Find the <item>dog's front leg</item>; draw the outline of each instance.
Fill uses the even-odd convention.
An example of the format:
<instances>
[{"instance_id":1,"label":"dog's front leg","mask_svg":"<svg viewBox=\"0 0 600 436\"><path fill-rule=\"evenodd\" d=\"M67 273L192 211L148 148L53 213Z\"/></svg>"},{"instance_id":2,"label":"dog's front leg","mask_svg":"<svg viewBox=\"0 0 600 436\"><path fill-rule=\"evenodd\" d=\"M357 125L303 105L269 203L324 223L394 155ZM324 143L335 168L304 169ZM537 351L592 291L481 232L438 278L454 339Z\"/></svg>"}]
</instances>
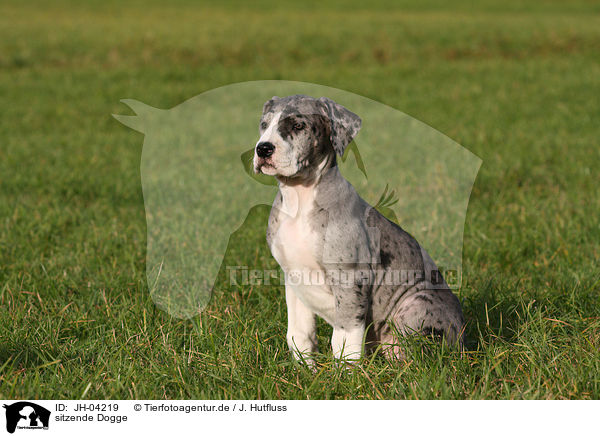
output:
<instances>
[{"instance_id":1,"label":"dog's front leg","mask_svg":"<svg viewBox=\"0 0 600 436\"><path fill-rule=\"evenodd\" d=\"M333 290L335 301L334 320L332 342L333 356L338 359L343 360L357 360L361 358L362 354L364 337L366 325L366 318L368 307L368 298L362 286L356 285L352 287L335 287Z\"/></svg>"},{"instance_id":2,"label":"dog's front leg","mask_svg":"<svg viewBox=\"0 0 600 436\"><path fill-rule=\"evenodd\" d=\"M362 324L349 327L345 327L342 325L336 325L333 330L332 341L333 354L336 359L345 360L359 360L362 354L363 340L365 329L364 321Z\"/></svg>"},{"instance_id":3,"label":"dog's front leg","mask_svg":"<svg viewBox=\"0 0 600 436\"><path fill-rule=\"evenodd\" d=\"M316 323L315 314L304 305L298 298L293 290L286 284L286 299L288 315L287 343L296 360L303 361L310 366L314 365L313 353L317 352L317 346Z\"/></svg>"}]
</instances>

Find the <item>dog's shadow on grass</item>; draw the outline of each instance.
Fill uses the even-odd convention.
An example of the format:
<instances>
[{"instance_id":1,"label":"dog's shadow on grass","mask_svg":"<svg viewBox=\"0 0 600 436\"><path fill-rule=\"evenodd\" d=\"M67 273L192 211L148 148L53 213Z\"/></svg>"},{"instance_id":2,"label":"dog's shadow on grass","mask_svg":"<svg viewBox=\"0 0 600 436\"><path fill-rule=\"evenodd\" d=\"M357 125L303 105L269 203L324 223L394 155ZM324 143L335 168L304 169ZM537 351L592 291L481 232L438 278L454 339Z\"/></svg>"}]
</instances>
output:
<instances>
[{"instance_id":1,"label":"dog's shadow on grass","mask_svg":"<svg viewBox=\"0 0 600 436\"><path fill-rule=\"evenodd\" d=\"M9 367L25 369L38 367L49 361L48 358L42 348L37 346L25 344L18 346L15 344L5 344L0 345L0 367L4 366Z\"/></svg>"},{"instance_id":2,"label":"dog's shadow on grass","mask_svg":"<svg viewBox=\"0 0 600 436\"><path fill-rule=\"evenodd\" d=\"M512 293L505 295L499 295L499 286L492 281L488 281L486 285L478 289L468 296L461 299L466 324L465 335L465 350L474 351L486 344L498 339L508 342L514 341L518 334L518 325L523 319L525 310L523 300Z\"/></svg>"}]
</instances>

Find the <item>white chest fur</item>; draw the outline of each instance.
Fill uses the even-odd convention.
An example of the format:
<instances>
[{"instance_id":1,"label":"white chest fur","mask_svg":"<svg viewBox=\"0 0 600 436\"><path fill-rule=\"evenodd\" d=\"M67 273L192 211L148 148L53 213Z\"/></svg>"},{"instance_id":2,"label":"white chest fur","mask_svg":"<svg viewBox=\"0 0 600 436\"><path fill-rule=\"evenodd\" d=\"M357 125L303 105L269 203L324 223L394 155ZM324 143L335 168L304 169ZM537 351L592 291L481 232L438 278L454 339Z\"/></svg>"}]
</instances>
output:
<instances>
[{"instance_id":1,"label":"white chest fur","mask_svg":"<svg viewBox=\"0 0 600 436\"><path fill-rule=\"evenodd\" d=\"M329 322L333 319L333 295L325 281L325 272L319 265L317 250L318 244L318 235L311 227L309 218L314 206L314 188L310 187L280 185L283 200L281 210L279 214L279 226L273 238L271 246L272 254L284 271L286 278L286 287L291 288L299 299L309 308Z\"/></svg>"}]
</instances>

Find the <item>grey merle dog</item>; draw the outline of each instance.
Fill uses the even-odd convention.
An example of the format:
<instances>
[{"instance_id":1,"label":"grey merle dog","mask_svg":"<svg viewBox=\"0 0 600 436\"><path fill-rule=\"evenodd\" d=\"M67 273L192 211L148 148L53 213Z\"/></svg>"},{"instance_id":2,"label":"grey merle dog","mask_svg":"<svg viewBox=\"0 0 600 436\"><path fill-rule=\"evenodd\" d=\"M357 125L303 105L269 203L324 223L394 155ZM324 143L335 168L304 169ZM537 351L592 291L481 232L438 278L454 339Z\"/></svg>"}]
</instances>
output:
<instances>
[{"instance_id":1,"label":"grey merle dog","mask_svg":"<svg viewBox=\"0 0 600 436\"><path fill-rule=\"evenodd\" d=\"M283 98L274 97L264 104L253 161L254 172L276 176L279 187L270 215L267 233L267 241L272 253L284 272L288 321L287 342L295 357L313 364L312 354L317 351L316 314L333 326L332 345L334 357L350 361L360 358L365 344L368 350L381 345L387 356L404 357L399 338L404 335L419 333L445 337L448 343L462 345L464 321L459 301L448 287L431 258L412 236L384 217L360 197L350 183L341 175L336 163L336 154L341 156L361 127L361 118L330 99L296 95Z\"/></svg>"}]
</instances>

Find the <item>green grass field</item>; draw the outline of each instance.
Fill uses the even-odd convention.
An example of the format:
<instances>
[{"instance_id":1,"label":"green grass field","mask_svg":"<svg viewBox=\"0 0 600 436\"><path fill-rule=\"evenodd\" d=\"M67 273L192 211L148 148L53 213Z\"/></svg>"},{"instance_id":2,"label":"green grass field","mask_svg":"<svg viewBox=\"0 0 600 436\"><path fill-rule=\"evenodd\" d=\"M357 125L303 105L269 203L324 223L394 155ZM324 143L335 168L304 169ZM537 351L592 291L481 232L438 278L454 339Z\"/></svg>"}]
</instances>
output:
<instances>
[{"instance_id":1,"label":"green grass field","mask_svg":"<svg viewBox=\"0 0 600 436\"><path fill-rule=\"evenodd\" d=\"M297 399L600 399L600 197L598 193L600 160L600 4L590 1L490 2L458 2L451 8L444 2L384 3L338 2L330 6L296 3L292 9L264 0L252 8L228 0L219 6L199 6L183 1L166 6L145 2L44 3L3 1L0 10L0 397L38 399L114 398ZM352 372L338 368L328 354L330 327L320 325L321 355L317 374L292 363L285 340L286 315L281 287L231 286L221 279L206 310L196 320L177 320L156 308L149 295L145 272L146 224L139 169L143 136L118 124L110 114L127 112L118 100L130 97L166 109L211 88L235 82L264 79L299 80L343 89L386 103L440 130L482 158L483 164L473 189L466 222L463 258L464 278L459 294L468 322L466 355L439 347L411 346L407 363L368 359ZM265 211L257 209L234 239L226 258L233 264L277 267L264 243Z\"/></svg>"}]
</instances>

